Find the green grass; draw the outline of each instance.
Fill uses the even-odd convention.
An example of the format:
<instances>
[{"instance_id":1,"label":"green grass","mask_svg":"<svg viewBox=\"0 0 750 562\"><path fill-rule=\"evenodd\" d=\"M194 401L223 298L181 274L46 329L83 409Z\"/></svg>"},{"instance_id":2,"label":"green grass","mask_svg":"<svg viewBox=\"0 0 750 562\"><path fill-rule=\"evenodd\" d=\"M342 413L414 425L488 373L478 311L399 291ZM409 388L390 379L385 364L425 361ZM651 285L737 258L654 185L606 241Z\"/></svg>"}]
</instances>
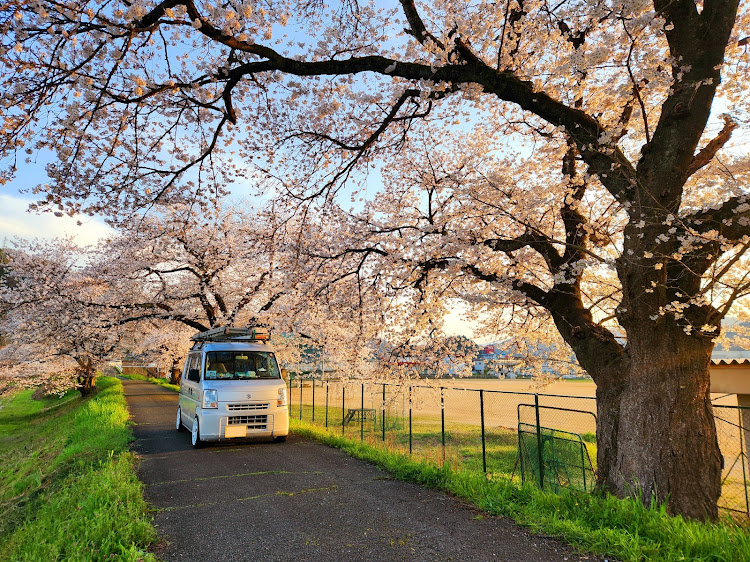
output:
<instances>
[{"instance_id":1,"label":"green grass","mask_svg":"<svg viewBox=\"0 0 750 562\"><path fill-rule=\"evenodd\" d=\"M141 375L134 374L132 375L117 375L124 379L146 381L171 390L178 392L179 390L179 385L174 385L169 383L167 379L160 378L154 377L148 377Z\"/></svg>"},{"instance_id":2,"label":"green grass","mask_svg":"<svg viewBox=\"0 0 750 562\"><path fill-rule=\"evenodd\" d=\"M469 501L490 514L508 517L536 531L559 538L585 551L629 561L662 560L668 561L689 560L734 561L747 560L750 553L750 529L727 518L717 523L701 523L668 516L662 508L645 506L640 502L566 491L559 494L544 492L530 485L521 486L502 476L484 474L462 468L455 469L446 464L442 466L426 460L414 460L409 455L343 436L308 423L292 420L291 428L295 433L341 449L353 456L380 466L398 478L448 492Z\"/></svg>"},{"instance_id":3,"label":"green grass","mask_svg":"<svg viewBox=\"0 0 750 562\"><path fill-rule=\"evenodd\" d=\"M441 421L415 416L413 420L411 446L414 453L440 465L446 464L455 470L466 470L483 471L481 432L479 425L452 422L446 425L445 450L442 446ZM495 427L486 429L485 450L487 472L520 481L520 468L517 464L518 450L518 431ZM339 406L328 406L329 430L358 441L363 433L364 439L376 446L383 446L381 420L378 413L378 420L353 421L346 425L342 433L341 426L343 409ZM388 415L385 444L389 449L409 453L409 437L408 418L404 419L399 415ZM582 435L590 460L595 464L596 454L596 439L594 433ZM315 425L321 426L325 425L325 406L315 405ZM303 411L303 421L311 422L312 418L312 406L305 404ZM290 419L299 420L299 406L293 404Z\"/></svg>"},{"instance_id":4,"label":"green grass","mask_svg":"<svg viewBox=\"0 0 750 562\"><path fill-rule=\"evenodd\" d=\"M97 382L97 394L82 400L76 391L61 398L32 400L30 391L20 392L5 400L0 411L0 559L18 561L63 560L78 561L112 559L123 560L155 560L145 549L156 538L142 494L142 486L135 474L135 456L126 450L132 435L128 427L128 413L120 381L100 376Z\"/></svg>"}]
</instances>

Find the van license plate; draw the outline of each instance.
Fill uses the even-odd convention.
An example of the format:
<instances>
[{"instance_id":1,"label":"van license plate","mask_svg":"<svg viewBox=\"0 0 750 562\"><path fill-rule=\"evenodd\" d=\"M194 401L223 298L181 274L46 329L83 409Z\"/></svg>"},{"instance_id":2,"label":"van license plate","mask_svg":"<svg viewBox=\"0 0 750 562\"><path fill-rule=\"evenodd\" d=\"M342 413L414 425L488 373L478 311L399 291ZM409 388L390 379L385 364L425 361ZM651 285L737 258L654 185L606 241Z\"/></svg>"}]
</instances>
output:
<instances>
[{"instance_id":1,"label":"van license plate","mask_svg":"<svg viewBox=\"0 0 750 562\"><path fill-rule=\"evenodd\" d=\"M225 431L225 437L227 438L242 437L246 437L247 433L247 429L246 426L226 426Z\"/></svg>"}]
</instances>

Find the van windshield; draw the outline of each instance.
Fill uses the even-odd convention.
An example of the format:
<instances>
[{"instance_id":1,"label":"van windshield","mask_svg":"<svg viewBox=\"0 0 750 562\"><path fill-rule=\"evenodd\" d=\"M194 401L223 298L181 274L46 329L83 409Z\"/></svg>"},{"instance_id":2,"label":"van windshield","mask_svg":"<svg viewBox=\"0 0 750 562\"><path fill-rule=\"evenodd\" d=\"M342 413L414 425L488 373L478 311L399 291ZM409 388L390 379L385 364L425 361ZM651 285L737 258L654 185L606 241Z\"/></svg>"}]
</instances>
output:
<instances>
[{"instance_id":1,"label":"van windshield","mask_svg":"<svg viewBox=\"0 0 750 562\"><path fill-rule=\"evenodd\" d=\"M273 353L253 351L216 351L206 353L206 368L204 376L204 380L239 380L262 379L277 379L281 378L277 363Z\"/></svg>"}]
</instances>

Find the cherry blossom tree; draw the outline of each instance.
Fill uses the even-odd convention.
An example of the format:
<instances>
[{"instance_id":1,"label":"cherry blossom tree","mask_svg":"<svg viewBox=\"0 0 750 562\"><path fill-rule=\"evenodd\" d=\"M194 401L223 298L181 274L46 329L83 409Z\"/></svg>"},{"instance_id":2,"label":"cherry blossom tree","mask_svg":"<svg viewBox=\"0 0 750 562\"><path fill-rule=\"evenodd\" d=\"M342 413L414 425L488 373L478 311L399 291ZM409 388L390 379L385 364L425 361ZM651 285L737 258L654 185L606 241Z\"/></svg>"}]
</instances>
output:
<instances>
[{"instance_id":1,"label":"cherry blossom tree","mask_svg":"<svg viewBox=\"0 0 750 562\"><path fill-rule=\"evenodd\" d=\"M597 384L599 470L607 470L623 436L641 443L665 440L688 431L697 413L694 402L682 406L685 418L673 419L680 393L703 380L704 406L710 411L708 368L715 337L719 335L722 319L729 315L747 318L748 284L747 234L733 243L718 232L678 231L683 221L665 218L657 236L646 242L647 216L628 234L628 217L623 207L607 198L602 186L580 183L579 199L572 198L568 143L550 144L528 156L514 155L498 163L499 157L472 148L485 142L488 132L481 129L438 146L431 136L406 143L406 150L386 176L386 188L359 212L337 211L338 234L319 241L317 249L307 250L320 259L336 262L339 268L357 275L360 284L373 285L399 304L389 313L416 333L428 334L440 329L448 305L458 299L472 307L486 334L514 333L523 340L533 331L536 340L546 342L560 361L569 360L570 349ZM677 268L641 287L638 298L623 299L622 271L645 273ZM687 284L687 272L674 264L695 267L684 257L696 252L712 264ZM539 177L539 160L563 162L558 173ZM626 304L649 313L641 323L629 324ZM551 320L567 345L543 331L545 319ZM640 362L633 366L633 342L642 337ZM709 416L702 438L715 439L713 419ZM702 172L705 181L719 181L723 169ZM688 201L706 186L691 183L685 191ZM660 416L665 420L663 426L644 425ZM734 179L742 177L742 167L737 165ZM695 368L697 353L703 362L701 369ZM670 383L682 388L669 395ZM742 191L742 184L722 186ZM635 259L636 246L644 253Z\"/></svg>"},{"instance_id":2,"label":"cherry blossom tree","mask_svg":"<svg viewBox=\"0 0 750 562\"><path fill-rule=\"evenodd\" d=\"M145 217L136 217L130 223L121 225L116 236L101 242L94 252L90 267L113 288L112 305L128 310L134 321L171 321L191 328L194 332L220 326L245 324L251 319L273 322L271 310L276 302L290 290L289 278L279 267L283 256L277 244L273 228L268 228L266 214L217 209L196 213L183 206L162 209Z\"/></svg>"},{"instance_id":3,"label":"cherry blossom tree","mask_svg":"<svg viewBox=\"0 0 750 562\"><path fill-rule=\"evenodd\" d=\"M151 320L137 323L139 335L134 338L128 351L145 357L147 361L155 363L159 373L164 373L168 375L170 384L179 384L183 365L192 343L190 339L195 333L195 329L179 322Z\"/></svg>"},{"instance_id":4,"label":"cherry blossom tree","mask_svg":"<svg viewBox=\"0 0 750 562\"><path fill-rule=\"evenodd\" d=\"M299 347L294 335L303 332L306 340L325 347L331 361L348 364L348 371L362 373L368 355L358 351L363 335L378 332L375 321L363 329L363 299L339 278L322 289L315 275L301 273L302 268L320 268L318 263L299 261L299 253L289 253L289 245L267 226L268 214L216 210L197 214L183 207L173 207L120 226L117 234L92 248L79 248L68 240L21 243L13 250L9 273L14 282L5 287L0 298L9 313L1 327L13 335L12 343L4 352L10 382L68 388L79 375L82 392L90 392L100 361L126 349L143 353L153 360L178 383L180 363L185 356L193 333L216 327L260 322L276 329L275 343L284 358Z\"/></svg>"},{"instance_id":5,"label":"cherry blossom tree","mask_svg":"<svg viewBox=\"0 0 750 562\"><path fill-rule=\"evenodd\" d=\"M0 248L0 286L7 286L14 282L9 278L8 264L9 260L4 250ZM1 299L0 302L0 319L4 313L5 305ZM0 348L5 344L5 338L0 331Z\"/></svg>"},{"instance_id":6,"label":"cherry blossom tree","mask_svg":"<svg viewBox=\"0 0 750 562\"><path fill-rule=\"evenodd\" d=\"M191 334L216 327L260 323L272 327L276 333L275 344L284 357L286 348L294 349L289 336L279 337L282 330L293 334L302 329L310 331L307 322L312 316L297 286L301 276L296 255L289 252L283 224L277 227L272 226L277 217L270 211L251 213L246 211L213 209L205 212L196 212L185 206L174 206L120 226L117 236L102 242L96 250L96 269L114 290L112 307L128 311L128 322L137 322L144 335L136 346L155 358L175 383L179 380L178 364L185 356ZM326 326L325 321L312 324Z\"/></svg>"},{"instance_id":7,"label":"cherry blossom tree","mask_svg":"<svg viewBox=\"0 0 750 562\"><path fill-rule=\"evenodd\" d=\"M50 243L34 242L18 245L8 251L9 260L8 269L14 283L0 288L0 300L4 303L5 313L1 321L8 343L0 351L0 360L4 373L3 387L11 388L20 386L33 387L42 386L47 394L77 388L84 397L94 390L96 372L128 336L127 330L111 328L120 325L118 314L100 303L106 302L107 287L86 275L79 261L82 251L69 240L56 240Z\"/></svg>"},{"instance_id":8,"label":"cherry blossom tree","mask_svg":"<svg viewBox=\"0 0 750 562\"><path fill-rule=\"evenodd\" d=\"M262 177L272 179L276 195L305 215L315 209L369 229L359 242L378 235L378 245L331 245L326 261L354 257L355 271L371 274L371 259L398 272L437 316L452 276L466 281L460 292L496 296L495 301L545 310L598 387L598 485L623 497L636 490L645 501L667 501L670 512L701 518L717 516L721 461L709 395L708 361L723 318L748 288L742 265L748 243L747 163L731 149L731 138L747 131L748 11L735 0L689 0L640 2L514 0L507 2L343 2L339 4L189 0L87 2L14 0L0 8L0 89L2 96L0 150L7 163L3 178L11 178L21 159L49 159L49 183L36 188L40 208L60 213L127 212L159 204L194 202L205 207L224 194L229 182ZM457 159L433 170L428 165L450 135L467 136L471 151L457 150L477 159L464 165ZM371 178L384 171L382 195L374 199ZM344 214L336 198L351 197L360 208ZM362 215L359 199L375 200L370 215ZM408 152L427 138L429 151ZM403 251L402 238L412 242L411 251Z\"/></svg>"}]
</instances>

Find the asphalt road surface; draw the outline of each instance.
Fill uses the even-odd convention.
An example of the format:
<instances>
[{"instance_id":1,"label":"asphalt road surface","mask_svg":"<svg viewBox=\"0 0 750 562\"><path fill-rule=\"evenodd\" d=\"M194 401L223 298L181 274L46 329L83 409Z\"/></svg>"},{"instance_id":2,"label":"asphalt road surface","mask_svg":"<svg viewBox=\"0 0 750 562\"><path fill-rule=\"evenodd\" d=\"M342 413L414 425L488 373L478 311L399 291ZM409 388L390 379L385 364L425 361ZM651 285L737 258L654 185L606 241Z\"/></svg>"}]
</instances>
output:
<instances>
[{"instance_id":1,"label":"asphalt road surface","mask_svg":"<svg viewBox=\"0 0 750 562\"><path fill-rule=\"evenodd\" d=\"M522 561L594 560L557 541L535 535L507 520L488 516L450 496L390 478L388 473L327 446L291 435L285 444L251 441L210 444L199 450L191 448L189 432L175 432L177 394L147 382L123 380L136 438L133 448L141 457L139 470L161 539L153 550L160 559L168 561L356 561Z\"/></svg>"}]
</instances>

